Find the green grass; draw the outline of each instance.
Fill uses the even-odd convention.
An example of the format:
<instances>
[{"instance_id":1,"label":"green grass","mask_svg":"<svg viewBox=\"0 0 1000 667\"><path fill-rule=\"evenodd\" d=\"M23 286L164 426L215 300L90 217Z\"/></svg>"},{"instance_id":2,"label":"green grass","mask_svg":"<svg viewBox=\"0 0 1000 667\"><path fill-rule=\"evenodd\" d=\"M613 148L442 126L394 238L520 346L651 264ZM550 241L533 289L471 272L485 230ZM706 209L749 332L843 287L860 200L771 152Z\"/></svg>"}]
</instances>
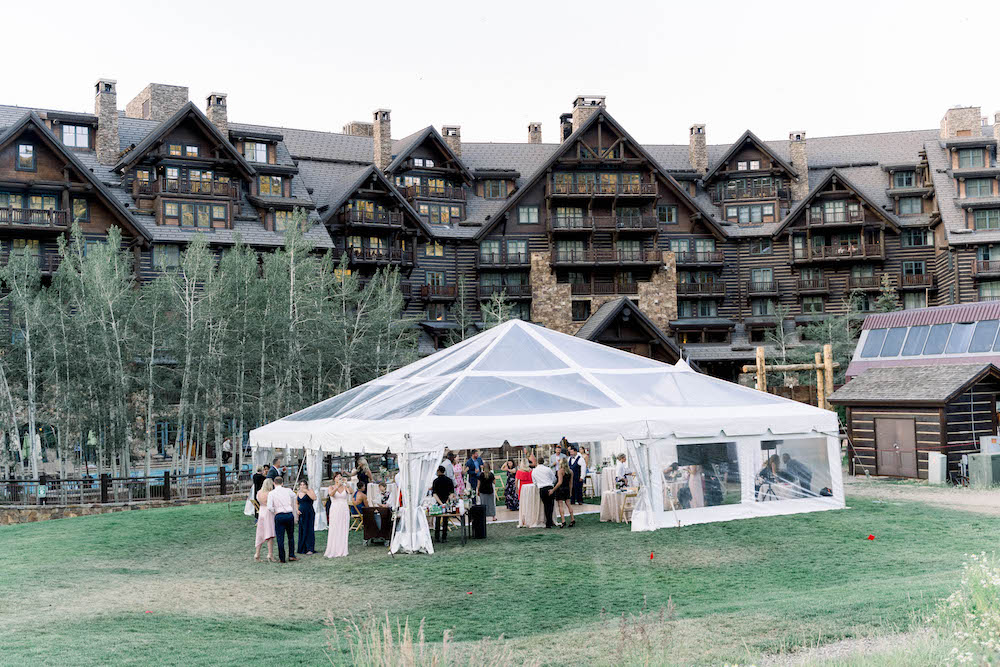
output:
<instances>
[{"instance_id":1,"label":"green grass","mask_svg":"<svg viewBox=\"0 0 1000 667\"><path fill-rule=\"evenodd\" d=\"M624 525L599 523L594 515L580 518L574 530L530 530L490 525L488 541L448 542L433 556L386 556L384 548L364 547L352 532L349 558L329 561L317 555L286 566L252 563L253 526L236 505L217 504L121 513L0 528L0 655L3 663L240 664L270 654L283 664L325 662L326 616L370 613L425 623L428 639L439 640L448 628L458 643L503 635L524 655L555 662L613 662L619 617L674 604L678 621L672 626L680 660L745 661L751 656L866 634L907 629L957 586L963 553L995 550L1000 518L936 509L917 503L887 503L851 498L849 510L731 522L632 534ZM319 533L317 549L323 549L326 533ZM555 633L566 639L552 644Z\"/></svg>"}]
</instances>

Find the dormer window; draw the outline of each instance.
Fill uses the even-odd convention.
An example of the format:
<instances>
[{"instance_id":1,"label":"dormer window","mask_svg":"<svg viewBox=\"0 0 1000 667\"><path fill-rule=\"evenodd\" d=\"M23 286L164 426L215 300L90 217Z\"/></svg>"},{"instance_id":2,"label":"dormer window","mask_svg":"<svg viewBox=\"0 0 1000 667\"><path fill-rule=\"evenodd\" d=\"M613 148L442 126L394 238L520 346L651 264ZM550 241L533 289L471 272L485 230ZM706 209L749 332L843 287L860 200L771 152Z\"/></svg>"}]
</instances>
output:
<instances>
[{"instance_id":1,"label":"dormer window","mask_svg":"<svg viewBox=\"0 0 1000 667\"><path fill-rule=\"evenodd\" d=\"M196 145L185 145L185 157L199 157L199 147Z\"/></svg>"},{"instance_id":2,"label":"dormer window","mask_svg":"<svg viewBox=\"0 0 1000 667\"><path fill-rule=\"evenodd\" d=\"M759 170L760 168L760 161L758 160L753 160L749 161L749 169L752 170Z\"/></svg>"},{"instance_id":3,"label":"dormer window","mask_svg":"<svg viewBox=\"0 0 1000 667\"><path fill-rule=\"evenodd\" d=\"M916 215L922 213L922 199L919 197L901 197L899 200L899 215Z\"/></svg>"},{"instance_id":4,"label":"dormer window","mask_svg":"<svg viewBox=\"0 0 1000 667\"><path fill-rule=\"evenodd\" d=\"M18 144L17 151L16 170L21 171L36 171L36 162L33 144Z\"/></svg>"},{"instance_id":5,"label":"dormer window","mask_svg":"<svg viewBox=\"0 0 1000 667\"><path fill-rule=\"evenodd\" d=\"M259 187L258 189L261 196L272 196L279 197L284 195L282 178L281 176L265 175L259 175Z\"/></svg>"},{"instance_id":6,"label":"dormer window","mask_svg":"<svg viewBox=\"0 0 1000 667\"><path fill-rule=\"evenodd\" d=\"M893 174L893 187L898 188L906 188L914 186L915 172L913 171L898 171Z\"/></svg>"},{"instance_id":7,"label":"dormer window","mask_svg":"<svg viewBox=\"0 0 1000 667\"><path fill-rule=\"evenodd\" d=\"M739 161L737 164L737 170L739 171L743 171L748 170L748 162L746 161Z\"/></svg>"},{"instance_id":8,"label":"dormer window","mask_svg":"<svg viewBox=\"0 0 1000 667\"><path fill-rule=\"evenodd\" d=\"M252 142L248 141L244 143L244 158L251 162L264 163L268 163L268 147L266 143L258 142Z\"/></svg>"},{"instance_id":9,"label":"dormer window","mask_svg":"<svg viewBox=\"0 0 1000 667\"><path fill-rule=\"evenodd\" d=\"M432 168L436 165L433 159L427 158L413 158L413 167L419 167Z\"/></svg>"},{"instance_id":10,"label":"dormer window","mask_svg":"<svg viewBox=\"0 0 1000 667\"><path fill-rule=\"evenodd\" d=\"M981 148L967 148L958 150L958 158L959 168L981 168L985 167L985 151Z\"/></svg>"},{"instance_id":11,"label":"dormer window","mask_svg":"<svg viewBox=\"0 0 1000 667\"><path fill-rule=\"evenodd\" d=\"M992 183L994 179L986 178L977 178L975 179L967 179L965 182L965 195L967 198L976 197L988 197L992 196Z\"/></svg>"},{"instance_id":12,"label":"dormer window","mask_svg":"<svg viewBox=\"0 0 1000 667\"><path fill-rule=\"evenodd\" d=\"M174 156L178 157L182 156L182 149L181 145L172 144L168 146L168 153L170 156Z\"/></svg>"},{"instance_id":13,"label":"dormer window","mask_svg":"<svg viewBox=\"0 0 1000 667\"><path fill-rule=\"evenodd\" d=\"M64 145L68 147L83 148L89 148L89 126L66 125L62 125L62 140Z\"/></svg>"},{"instance_id":14,"label":"dormer window","mask_svg":"<svg viewBox=\"0 0 1000 667\"><path fill-rule=\"evenodd\" d=\"M506 181L498 180L485 180L483 188L484 198L489 199L502 199L507 195Z\"/></svg>"}]
</instances>

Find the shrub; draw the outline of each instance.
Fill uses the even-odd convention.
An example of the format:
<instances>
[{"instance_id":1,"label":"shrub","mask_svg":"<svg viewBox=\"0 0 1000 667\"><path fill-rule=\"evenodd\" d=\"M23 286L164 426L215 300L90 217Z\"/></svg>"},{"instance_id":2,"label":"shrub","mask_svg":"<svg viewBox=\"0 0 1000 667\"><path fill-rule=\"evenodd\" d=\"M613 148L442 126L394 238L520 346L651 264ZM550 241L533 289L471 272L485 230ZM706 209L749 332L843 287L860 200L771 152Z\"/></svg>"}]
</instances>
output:
<instances>
[{"instance_id":1,"label":"shrub","mask_svg":"<svg viewBox=\"0 0 1000 667\"><path fill-rule=\"evenodd\" d=\"M962 580L959 589L938 605L931 622L945 638L949 636L961 646L952 649L950 664L995 664L1000 661L1000 559L994 554L969 555L964 565Z\"/></svg>"}]
</instances>

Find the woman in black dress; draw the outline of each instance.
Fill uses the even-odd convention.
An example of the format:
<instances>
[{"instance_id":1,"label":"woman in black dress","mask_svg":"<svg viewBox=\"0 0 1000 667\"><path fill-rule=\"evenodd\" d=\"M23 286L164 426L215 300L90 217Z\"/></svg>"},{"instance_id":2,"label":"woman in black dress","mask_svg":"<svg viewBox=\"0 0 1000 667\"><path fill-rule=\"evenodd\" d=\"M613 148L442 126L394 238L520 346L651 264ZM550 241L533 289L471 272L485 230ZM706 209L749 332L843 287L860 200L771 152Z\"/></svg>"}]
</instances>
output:
<instances>
[{"instance_id":1,"label":"woman in black dress","mask_svg":"<svg viewBox=\"0 0 1000 667\"><path fill-rule=\"evenodd\" d=\"M563 513L564 507L569 515L570 520L568 525L571 527L575 525L575 519L572 508L569 502L571 495L573 479L572 471L570 469L566 458L560 460L557 472L557 481L552 490L560 518L560 523L557 525L561 528L567 525Z\"/></svg>"},{"instance_id":2,"label":"woman in black dress","mask_svg":"<svg viewBox=\"0 0 1000 667\"><path fill-rule=\"evenodd\" d=\"M514 511L518 511L519 507L519 500L517 490L517 483L516 476L517 467L513 459L508 459L501 468L507 475L504 496L504 501L508 510Z\"/></svg>"},{"instance_id":3,"label":"woman in black dress","mask_svg":"<svg viewBox=\"0 0 1000 667\"><path fill-rule=\"evenodd\" d=\"M307 481L304 477L300 482L297 496L299 513L298 528L298 545L297 550L299 554L313 555L315 551L315 514L314 503L316 499L316 493L308 487Z\"/></svg>"},{"instance_id":4,"label":"woman in black dress","mask_svg":"<svg viewBox=\"0 0 1000 667\"><path fill-rule=\"evenodd\" d=\"M261 466L252 477L254 488L253 492L251 495L251 502L254 506L255 526L259 515L259 504L256 498L258 493L261 489L266 476L267 466Z\"/></svg>"}]
</instances>

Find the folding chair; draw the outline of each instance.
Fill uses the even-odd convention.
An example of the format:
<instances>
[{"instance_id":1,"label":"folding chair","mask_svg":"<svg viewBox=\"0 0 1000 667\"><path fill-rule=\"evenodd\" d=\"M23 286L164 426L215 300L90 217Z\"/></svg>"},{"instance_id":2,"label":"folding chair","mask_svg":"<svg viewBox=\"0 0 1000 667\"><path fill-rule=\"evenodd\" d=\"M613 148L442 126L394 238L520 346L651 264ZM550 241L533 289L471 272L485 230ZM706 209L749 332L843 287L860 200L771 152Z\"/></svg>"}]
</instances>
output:
<instances>
[{"instance_id":1,"label":"folding chair","mask_svg":"<svg viewBox=\"0 0 1000 667\"><path fill-rule=\"evenodd\" d=\"M638 492L630 491L625 493L624 501L621 508L620 518L620 522L624 523L631 521L632 514L634 510Z\"/></svg>"},{"instance_id":2,"label":"folding chair","mask_svg":"<svg viewBox=\"0 0 1000 667\"><path fill-rule=\"evenodd\" d=\"M587 476L584 481L583 491L584 497L595 497L597 494L594 485L594 478L591 476Z\"/></svg>"},{"instance_id":3,"label":"folding chair","mask_svg":"<svg viewBox=\"0 0 1000 667\"><path fill-rule=\"evenodd\" d=\"M362 515L358 514L352 514L350 521L349 531L358 531L362 530L363 524L363 519Z\"/></svg>"}]
</instances>

